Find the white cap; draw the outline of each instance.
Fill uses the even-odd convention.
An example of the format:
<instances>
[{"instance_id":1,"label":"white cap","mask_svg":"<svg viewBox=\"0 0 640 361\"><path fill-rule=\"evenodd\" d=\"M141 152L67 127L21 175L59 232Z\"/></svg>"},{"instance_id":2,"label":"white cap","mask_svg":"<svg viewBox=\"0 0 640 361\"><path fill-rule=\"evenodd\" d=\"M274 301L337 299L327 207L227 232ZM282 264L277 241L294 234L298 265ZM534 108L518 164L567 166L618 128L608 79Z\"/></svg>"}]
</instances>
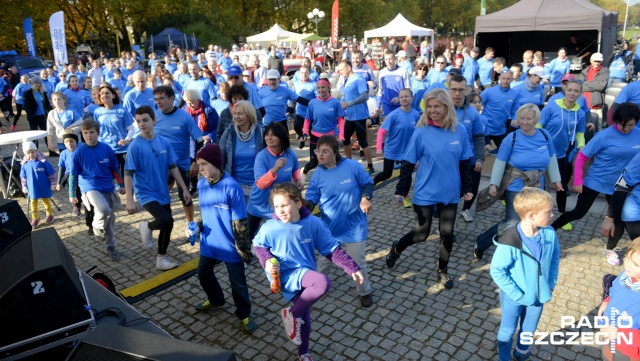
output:
<instances>
[{"instance_id":1,"label":"white cap","mask_svg":"<svg viewBox=\"0 0 640 361\"><path fill-rule=\"evenodd\" d=\"M248 70L244 70L242 74L244 77L244 75L249 76L251 75L251 72Z\"/></svg>"},{"instance_id":2,"label":"white cap","mask_svg":"<svg viewBox=\"0 0 640 361\"><path fill-rule=\"evenodd\" d=\"M399 52L398 50L397 57L406 57L407 55L405 51L404 50L400 50Z\"/></svg>"},{"instance_id":3,"label":"white cap","mask_svg":"<svg viewBox=\"0 0 640 361\"><path fill-rule=\"evenodd\" d=\"M32 150L37 150L35 143L34 143L30 141L22 143L22 145L23 153L27 154L27 151Z\"/></svg>"},{"instance_id":4,"label":"white cap","mask_svg":"<svg viewBox=\"0 0 640 361\"><path fill-rule=\"evenodd\" d=\"M529 75L536 75L544 79L548 78L548 77L545 73L544 68L540 66L538 66L531 68L529 71Z\"/></svg>"},{"instance_id":5,"label":"white cap","mask_svg":"<svg viewBox=\"0 0 640 361\"><path fill-rule=\"evenodd\" d=\"M590 58L591 61L603 61L603 54L601 53L593 53Z\"/></svg>"},{"instance_id":6,"label":"white cap","mask_svg":"<svg viewBox=\"0 0 640 361\"><path fill-rule=\"evenodd\" d=\"M267 79L280 79L280 74L278 70L276 69L271 69L267 71Z\"/></svg>"}]
</instances>

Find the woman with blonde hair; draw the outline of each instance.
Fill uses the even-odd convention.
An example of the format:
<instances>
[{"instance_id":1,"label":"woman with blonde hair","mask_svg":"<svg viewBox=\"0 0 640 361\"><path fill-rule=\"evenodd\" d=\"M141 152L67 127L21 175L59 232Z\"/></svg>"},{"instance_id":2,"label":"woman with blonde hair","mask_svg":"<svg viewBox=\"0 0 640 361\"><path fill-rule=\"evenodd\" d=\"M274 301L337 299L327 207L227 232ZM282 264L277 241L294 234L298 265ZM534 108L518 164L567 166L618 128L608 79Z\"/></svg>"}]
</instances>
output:
<instances>
[{"instance_id":1,"label":"woman with blonde hair","mask_svg":"<svg viewBox=\"0 0 640 361\"><path fill-rule=\"evenodd\" d=\"M414 187L413 202L416 222L415 227L398 241L393 243L390 251L386 257L386 263L389 268L393 268L402 251L411 245L425 241L430 233L432 218L437 207L440 217L439 225L440 239L438 265L438 282L448 289L453 288L453 283L448 274L448 265L454 240L454 226L460 195L464 194L464 200L470 200L472 196L471 189L470 159L473 153L468 140L467 132L464 126L458 127L453 101L449 93L442 89L436 89L429 92L425 97L426 110L419 120L407 146L401 168L401 172L394 196L394 202L401 206L411 187L411 175L417 163L416 183Z\"/></svg>"}]
</instances>

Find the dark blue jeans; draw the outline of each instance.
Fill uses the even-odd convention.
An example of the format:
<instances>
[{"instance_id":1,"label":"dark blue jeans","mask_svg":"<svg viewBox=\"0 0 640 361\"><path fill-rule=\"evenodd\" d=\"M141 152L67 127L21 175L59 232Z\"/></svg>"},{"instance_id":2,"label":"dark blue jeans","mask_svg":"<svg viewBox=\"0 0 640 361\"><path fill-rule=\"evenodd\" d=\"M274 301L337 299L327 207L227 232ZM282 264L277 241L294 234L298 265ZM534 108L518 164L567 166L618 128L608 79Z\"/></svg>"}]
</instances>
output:
<instances>
[{"instance_id":1,"label":"dark blue jeans","mask_svg":"<svg viewBox=\"0 0 640 361\"><path fill-rule=\"evenodd\" d=\"M513 225L517 224L520 219L514 208L513 203L514 199L518 192L514 191L507 191L504 192L504 198L506 205L506 214L505 218L480 235L476 239L476 246L479 251L483 252L490 248L493 243L494 236Z\"/></svg>"},{"instance_id":2,"label":"dark blue jeans","mask_svg":"<svg viewBox=\"0 0 640 361\"><path fill-rule=\"evenodd\" d=\"M232 295L236 308L235 313L240 320L250 316L251 312L251 305L245 273L244 262L224 262L227 268L232 291ZM223 261L215 259L201 256L199 261L198 270L198 275L200 283L206 294L210 302L215 305L224 303L224 294L214 272L214 267Z\"/></svg>"}]
</instances>

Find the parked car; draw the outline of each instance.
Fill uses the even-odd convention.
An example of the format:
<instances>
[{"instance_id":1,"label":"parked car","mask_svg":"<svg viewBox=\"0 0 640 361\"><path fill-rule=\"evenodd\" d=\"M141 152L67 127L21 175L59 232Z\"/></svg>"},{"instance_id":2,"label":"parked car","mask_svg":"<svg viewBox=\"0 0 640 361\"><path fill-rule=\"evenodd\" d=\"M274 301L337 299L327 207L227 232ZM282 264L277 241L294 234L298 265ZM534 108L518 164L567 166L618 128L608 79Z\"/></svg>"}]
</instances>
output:
<instances>
[{"instance_id":1,"label":"parked car","mask_svg":"<svg viewBox=\"0 0 640 361\"><path fill-rule=\"evenodd\" d=\"M47 68L47 64L39 57L24 56L20 55L14 50L9 50L5 51L0 51L0 62L5 63L7 68L9 68L12 66L16 66L20 75L30 75L39 74L40 70Z\"/></svg>"}]
</instances>

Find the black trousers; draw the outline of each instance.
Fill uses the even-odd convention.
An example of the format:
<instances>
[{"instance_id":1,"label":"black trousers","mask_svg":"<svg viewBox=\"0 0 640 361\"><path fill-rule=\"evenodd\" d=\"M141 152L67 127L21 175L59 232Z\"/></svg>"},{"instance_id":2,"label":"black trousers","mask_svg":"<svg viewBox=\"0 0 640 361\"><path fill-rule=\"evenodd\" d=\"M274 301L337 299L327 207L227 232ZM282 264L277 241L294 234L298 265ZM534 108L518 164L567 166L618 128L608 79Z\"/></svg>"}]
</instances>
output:
<instances>
[{"instance_id":1,"label":"black trousers","mask_svg":"<svg viewBox=\"0 0 640 361\"><path fill-rule=\"evenodd\" d=\"M174 224L174 220L172 216L170 204L160 205L160 203L156 201L152 201L142 206L153 216L154 220L148 223L149 229L152 230L158 230L160 231L158 239L158 254L165 255L170 242L171 234Z\"/></svg>"}]
</instances>

